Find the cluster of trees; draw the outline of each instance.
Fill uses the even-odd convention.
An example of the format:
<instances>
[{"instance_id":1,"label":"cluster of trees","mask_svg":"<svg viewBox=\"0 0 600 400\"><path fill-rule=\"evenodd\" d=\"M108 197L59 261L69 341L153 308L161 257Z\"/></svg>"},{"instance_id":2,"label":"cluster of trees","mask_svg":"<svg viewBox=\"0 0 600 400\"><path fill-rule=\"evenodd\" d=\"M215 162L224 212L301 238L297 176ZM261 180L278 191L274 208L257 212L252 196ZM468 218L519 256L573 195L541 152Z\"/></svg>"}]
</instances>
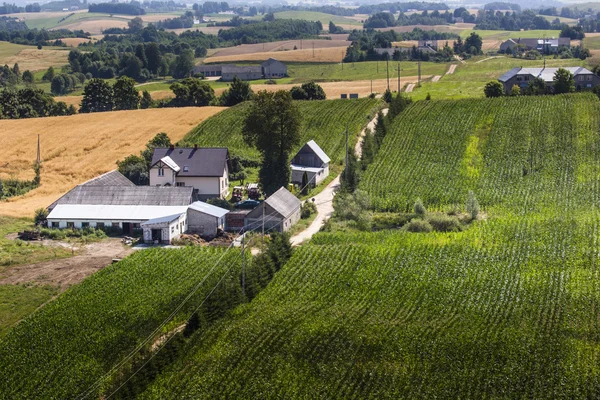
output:
<instances>
[{"instance_id":1,"label":"cluster of trees","mask_svg":"<svg viewBox=\"0 0 600 400\"><path fill-rule=\"evenodd\" d=\"M364 28L384 28L397 26L416 25L442 25L454 22L454 14L447 11L441 13L437 10L430 12L426 10L419 14L415 13L410 15L406 15L401 12L396 20L392 13L386 12L381 12L371 15L364 23Z\"/></svg>"},{"instance_id":2,"label":"cluster of trees","mask_svg":"<svg viewBox=\"0 0 600 400\"><path fill-rule=\"evenodd\" d=\"M12 4L4 2L0 7L0 14L13 14L27 12L40 12L42 7L37 3L28 4L24 7L18 6L16 4Z\"/></svg>"},{"instance_id":3,"label":"cluster of trees","mask_svg":"<svg viewBox=\"0 0 600 400\"><path fill-rule=\"evenodd\" d=\"M368 4L359 6L355 11L358 14L373 14L379 12L388 11L394 14L398 12L406 12L410 10L416 10L420 11L431 10L448 10L449 8L445 3L427 2L409 1L411 2L398 2L392 3Z\"/></svg>"},{"instance_id":4,"label":"cluster of trees","mask_svg":"<svg viewBox=\"0 0 600 400\"><path fill-rule=\"evenodd\" d=\"M153 153L155 148L167 148L171 146L171 141L169 137L166 133L162 132L158 134L147 143L145 149L141 151L139 156L132 154L128 156L123 160L117 160L118 171L126 177L136 185L149 185L149 170L150 170Z\"/></svg>"},{"instance_id":5,"label":"cluster of trees","mask_svg":"<svg viewBox=\"0 0 600 400\"><path fill-rule=\"evenodd\" d=\"M193 27L194 17L195 17L194 13L190 11L186 11L181 17L171 18L159 21L155 24L158 29L176 29L189 28Z\"/></svg>"},{"instance_id":6,"label":"cluster of trees","mask_svg":"<svg viewBox=\"0 0 600 400\"><path fill-rule=\"evenodd\" d=\"M329 23L328 32L331 34L340 34L345 33L345 31L342 27L338 26L336 26L331 20Z\"/></svg>"},{"instance_id":7,"label":"cluster of trees","mask_svg":"<svg viewBox=\"0 0 600 400\"><path fill-rule=\"evenodd\" d=\"M321 86L314 82L303 83L301 86L296 86L291 88L290 93L294 100L326 100L326 95L324 91Z\"/></svg>"},{"instance_id":8,"label":"cluster of trees","mask_svg":"<svg viewBox=\"0 0 600 400\"><path fill-rule=\"evenodd\" d=\"M229 11L230 8L227 2L206 1L202 4L194 4L193 7L194 10L201 10L205 14L217 13L222 12Z\"/></svg>"},{"instance_id":9,"label":"cluster of trees","mask_svg":"<svg viewBox=\"0 0 600 400\"><path fill-rule=\"evenodd\" d=\"M574 46L570 48L565 46L559 46L558 51L552 54L554 58L568 59L569 58L578 58L582 60L591 57L591 53L589 49L584 48L584 47L580 45L578 46ZM534 60L542 58L542 54L537 50L533 49L531 50L527 50L524 45L517 45L512 48L512 52L507 50L506 54L512 54L513 57L517 58L521 58ZM546 55L551 55L550 50L549 49Z\"/></svg>"},{"instance_id":10,"label":"cluster of trees","mask_svg":"<svg viewBox=\"0 0 600 400\"><path fill-rule=\"evenodd\" d=\"M0 16L0 32L3 32L5 38L9 38L8 32L19 31L27 30L28 28L24 21L20 21L19 19L12 17ZM2 41L8 41L7 39Z\"/></svg>"},{"instance_id":11,"label":"cluster of trees","mask_svg":"<svg viewBox=\"0 0 600 400\"><path fill-rule=\"evenodd\" d=\"M135 86L135 81L128 77L119 77L112 87L109 83L102 79L93 78L85 85L84 90L83 97L79 111L81 113L102 112L116 110L131 110L150 107L152 103L151 97L146 90L141 97Z\"/></svg>"},{"instance_id":12,"label":"cluster of trees","mask_svg":"<svg viewBox=\"0 0 600 400\"><path fill-rule=\"evenodd\" d=\"M491 3L486 3L484 7L485 10L491 10L495 11L500 10L504 10L521 11L521 7L520 5L515 3L499 2L493 2Z\"/></svg>"},{"instance_id":13,"label":"cluster of trees","mask_svg":"<svg viewBox=\"0 0 600 400\"><path fill-rule=\"evenodd\" d=\"M28 29L24 23L22 23L0 19L0 40L17 44L28 45L37 45L39 49L42 46L67 46L59 39L64 38L78 37L81 38L89 38L89 34L79 30L75 31L63 30L64 29L48 31L44 29Z\"/></svg>"},{"instance_id":14,"label":"cluster of trees","mask_svg":"<svg viewBox=\"0 0 600 400\"><path fill-rule=\"evenodd\" d=\"M464 56L477 55L482 54L482 38L477 33L473 32L463 41L460 36L454 43L453 47L455 54L460 54Z\"/></svg>"},{"instance_id":15,"label":"cluster of trees","mask_svg":"<svg viewBox=\"0 0 600 400\"><path fill-rule=\"evenodd\" d=\"M7 89L0 92L0 119L15 119L39 117L70 115L76 112L74 106L68 106L63 102L56 102L53 97L42 90L29 87L18 90Z\"/></svg>"},{"instance_id":16,"label":"cluster of trees","mask_svg":"<svg viewBox=\"0 0 600 400\"><path fill-rule=\"evenodd\" d=\"M137 2L125 3L98 3L88 4L88 12L106 13L113 14L136 15L143 15L147 12Z\"/></svg>"},{"instance_id":17,"label":"cluster of trees","mask_svg":"<svg viewBox=\"0 0 600 400\"><path fill-rule=\"evenodd\" d=\"M41 180L41 165L36 162L33 166L34 174L34 178L31 180L20 180L16 178L9 178L4 180L0 180L0 200L6 199L10 197L23 195L29 191L36 188L40 186Z\"/></svg>"},{"instance_id":18,"label":"cluster of trees","mask_svg":"<svg viewBox=\"0 0 600 400\"><path fill-rule=\"evenodd\" d=\"M7 64L0 68L0 87L15 86L19 81L20 77L20 72L18 64L15 63L11 69Z\"/></svg>"},{"instance_id":19,"label":"cluster of trees","mask_svg":"<svg viewBox=\"0 0 600 400\"><path fill-rule=\"evenodd\" d=\"M42 11L61 11L66 8L71 10L71 7L76 7L79 9L87 9L88 5L87 0L79 1L81 0L54 0L56 1L51 1L42 5Z\"/></svg>"},{"instance_id":20,"label":"cluster of trees","mask_svg":"<svg viewBox=\"0 0 600 400\"><path fill-rule=\"evenodd\" d=\"M526 10L522 12L506 12L490 10L479 10L475 21L476 23L475 29L488 30L508 30L513 31L537 29L562 29L563 25L557 20L552 23L545 18L538 15L533 10Z\"/></svg>"},{"instance_id":21,"label":"cluster of trees","mask_svg":"<svg viewBox=\"0 0 600 400\"><path fill-rule=\"evenodd\" d=\"M244 44L257 43L281 40L288 40L306 38L313 38L317 37L323 29L322 23L317 21L278 19L270 22L258 22L250 24L246 24L226 30L219 31L218 36L219 40L227 42L234 42L237 44Z\"/></svg>"},{"instance_id":22,"label":"cluster of trees","mask_svg":"<svg viewBox=\"0 0 600 400\"><path fill-rule=\"evenodd\" d=\"M553 77L553 82L551 86L547 86L544 80L540 78L534 78L529 81L527 86L523 89L516 85L512 87L511 92L507 94L512 96L523 95L561 94L575 92L576 90L575 80L573 74L569 71L560 67L555 73ZM498 81L491 81L486 84L484 88L484 93L486 97L500 97L505 95L503 84ZM594 93L600 93L600 89L598 87L594 88Z\"/></svg>"},{"instance_id":23,"label":"cluster of trees","mask_svg":"<svg viewBox=\"0 0 600 400\"><path fill-rule=\"evenodd\" d=\"M51 90L52 94L57 95L64 95L69 93L73 91L78 87L82 86L87 78L85 74L79 73L75 73L69 74L65 73L61 73L53 76L51 80ZM48 75L48 70L47 72L44 76Z\"/></svg>"}]
</instances>

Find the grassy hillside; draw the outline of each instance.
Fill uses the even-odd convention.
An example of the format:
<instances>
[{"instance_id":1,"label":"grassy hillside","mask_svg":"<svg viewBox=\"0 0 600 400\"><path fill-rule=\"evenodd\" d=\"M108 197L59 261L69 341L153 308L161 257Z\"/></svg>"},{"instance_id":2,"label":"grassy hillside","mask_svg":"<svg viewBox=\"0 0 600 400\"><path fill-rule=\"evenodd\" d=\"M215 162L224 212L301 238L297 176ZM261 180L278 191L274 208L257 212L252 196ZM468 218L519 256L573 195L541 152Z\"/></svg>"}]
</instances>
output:
<instances>
[{"instance_id":1,"label":"grassy hillside","mask_svg":"<svg viewBox=\"0 0 600 400\"><path fill-rule=\"evenodd\" d=\"M302 118L302 126L301 130L302 138L300 147L309 140L315 140L330 157L334 161L340 160L345 150L345 129L348 124L350 135L350 146L354 145L358 134L362 128L369 120L380 103L380 100L372 99L348 100L302 101L297 102ZM259 156L257 151L248 147L243 140L242 133L243 119L249 104L242 104L226 110L202 123L185 136L181 143L190 146L197 144L201 146L217 146L228 147L231 154L257 160Z\"/></svg>"},{"instance_id":2,"label":"grassy hillside","mask_svg":"<svg viewBox=\"0 0 600 400\"><path fill-rule=\"evenodd\" d=\"M120 262L105 268L71 289L10 331L0 342L0 398L74 398L83 393L118 362L122 360L150 335L154 339L144 348L149 348L160 336L184 322L215 286L236 287L242 262L239 252L210 248L189 248L179 250L159 249L140 251ZM241 294L239 290L232 290L228 298L219 300L215 295L202 311L200 322L205 324L219 313L222 305L234 303ZM197 285L198 289L182 309L175 308ZM153 332L173 312L173 321L162 330ZM226 278L218 284L222 276ZM99 393L97 388L92 393Z\"/></svg>"},{"instance_id":3,"label":"grassy hillside","mask_svg":"<svg viewBox=\"0 0 600 400\"><path fill-rule=\"evenodd\" d=\"M402 231L320 234L308 245L298 249L290 261L255 300L197 338L184 357L163 373L147 391L143 399L208 398L468 398L516 399L597 398L600 394L600 373L597 362L599 292L597 231L599 214L596 209L600 176L598 123L600 104L592 95L418 103L412 107L395 123L362 186L374 194L376 205L404 209L406 202L420 196L429 208L463 204L468 189L476 191L486 215L464 232L417 234Z\"/></svg>"}]
</instances>

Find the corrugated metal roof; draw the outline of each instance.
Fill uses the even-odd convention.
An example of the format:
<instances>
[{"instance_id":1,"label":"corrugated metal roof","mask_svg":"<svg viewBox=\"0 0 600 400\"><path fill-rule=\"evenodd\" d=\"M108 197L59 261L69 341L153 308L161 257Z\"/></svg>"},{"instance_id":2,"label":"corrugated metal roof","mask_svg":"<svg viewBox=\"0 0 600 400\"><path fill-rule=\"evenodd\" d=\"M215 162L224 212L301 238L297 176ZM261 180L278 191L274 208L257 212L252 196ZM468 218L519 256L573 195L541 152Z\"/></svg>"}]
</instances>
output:
<instances>
[{"instance_id":1,"label":"corrugated metal roof","mask_svg":"<svg viewBox=\"0 0 600 400\"><path fill-rule=\"evenodd\" d=\"M283 187L282 187L265 200L265 203L272 207L278 213L285 218L289 217L293 213L301 207L301 201L297 198L293 194Z\"/></svg>"},{"instance_id":2,"label":"corrugated metal roof","mask_svg":"<svg viewBox=\"0 0 600 400\"><path fill-rule=\"evenodd\" d=\"M222 68L222 74L230 73L262 73L262 67L260 66L244 66L228 65L224 65Z\"/></svg>"},{"instance_id":3,"label":"corrugated metal roof","mask_svg":"<svg viewBox=\"0 0 600 400\"><path fill-rule=\"evenodd\" d=\"M106 173L91 179L79 185L88 185L99 186L97 185L105 186L109 185L126 186L134 186L136 185L123 175L117 170L113 170Z\"/></svg>"},{"instance_id":4,"label":"corrugated metal roof","mask_svg":"<svg viewBox=\"0 0 600 400\"><path fill-rule=\"evenodd\" d=\"M326 154L314 140L310 140L307 144L312 150L321 160L324 163L328 163L331 161L329 157Z\"/></svg>"},{"instance_id":5,"label":"corrugated metal roof","mask_svg":"<svg viewBox=\"0 0 600 400\"><path fill-rule=\"evenodd\" d=\"M189 209L192 209L202 213L210 215L219 218L227 214L230 211L201 201L193 202L189 207Z\"/></svg>"},{"instance_id":6,"label":"corrugated metal roof","mask_svg":"<svg viewBox=\"0 0 600 400\"><path fill-rule=\"evenodd\" d=\"M154 151L151 165L153 166L167 156L183 169L176 174L180 177L192 176L190 177L218 177L223 176L224 170L228 160L228 148L175 148L172 150L169 148L155 148ZM184 169L187 165L188 171Z\"/></svg>"},{"instance_id":7,"label":"corrugated metal roof","mask_svg":"<svg viewBox=\"0 0 600 400\"><path fill-rule=\"evenodd\" d=\"M160 162L161 161L165 164L170 168L176 172L179 172L181 168L168 156L164 156L166 157L161 158Z\"/></svg>"},{"instance_id":8,"label":"corrugated metal roof","mask_svg":"<svg viewBox=\"0 0 600 400\"><path fill-rule=\"evenodd\" d=\"M520 67L515 67L505 73L498 78L499 81L504 82L508 81L509 80L517 74L521 69Z\"/></svg>"},{"instance_id":9,"label":"corrugated metal roof","mask_svg":"<svg viewBox=\"0 0 600 400\"><path fill-rule=\"evenodd\" d=\"M92 205L70 204L59 204L48 214L48 219L77 220L109 220L140 221L144 221L167 216L180 215L186 212L188 206L159 206L137 205Z\"/></svg>"},{"instance_id":10,"label":"corrugated metal roof","mask_svg":"<svg viewBox=\"0 0 600 400\"><path fill-rule=\"evenodd\" d=\"M559 68L558 67L548 68L522 68L516 67L507 72L500 77L499 81L503 82L507 81L516 75L529 75L543 79L546 82L552 82L554 78L554 75ZM575 76L582 74L594 74L587 69L583 67L561 67L565 69L570 72Z\"/></svg>"},{"instance_id":11,"label":"corrugated metal roof","mask_svg":"<svg viewBox=\"0 0 600 400\"><path fill-rule=\"evenodd\" d=\"M261 65L261 66L266 67L276 63L285 64L280 61L273 58L269 58L268 60L264 61Z\"/></svg>"},{"instance_id":12,"label":"corrugated metal roof","mask_svg":"<svg viewBox=\"0 0 600 400\"><path fill-rule=\"evenodd\" d=\"M181 217L184 213L176 213L176 214L159 217L150 219L140 224L142 226L160 224L165 223L169 223L169 224L175 220Z\"/></svg>"},{"instance_id":13,"label":"corrugated metal roof","mask_svg":"<svg viewBox=\"0 0 600 400\"><path fill-rule=\"evenodd\" d=\"M80 185L71 190L49 207L50 209L61 204L98 205L135 205L158 206L186 206L191 203L192 197L193 187L138 186L129 187L125 186L96 186Z\"/></svg>"}]
</instances>

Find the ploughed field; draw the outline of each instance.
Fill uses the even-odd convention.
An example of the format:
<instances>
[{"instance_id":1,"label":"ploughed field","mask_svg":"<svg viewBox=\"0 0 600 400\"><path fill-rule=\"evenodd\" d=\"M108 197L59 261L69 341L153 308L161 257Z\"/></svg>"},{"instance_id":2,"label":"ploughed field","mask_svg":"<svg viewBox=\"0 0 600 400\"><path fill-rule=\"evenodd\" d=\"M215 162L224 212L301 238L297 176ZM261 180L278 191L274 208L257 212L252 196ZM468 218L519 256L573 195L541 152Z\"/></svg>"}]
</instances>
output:
<instances>
[{"instance_id":1,"label":"ploughed field","mask_svg":"<svg viewBox=\"0 0 600 400\"><path fill-rule=\"evenodd\" d=\"M360 186L372 194L376 209L405 211L418 195L429 209L446 209L456 204L463 209L468 190L473 190L483 208L481 218L464 231L455 233L412 233L401 231L384 231L373 233L321 233L300 249L255 300L195 338L191 350L162 373L140 398L415 398L596 398L600 396L598 358L600 289L598 271L599 124L600 103L593 95L573 95L415 103L397 118Z\"/></svg>"}]
</instances>

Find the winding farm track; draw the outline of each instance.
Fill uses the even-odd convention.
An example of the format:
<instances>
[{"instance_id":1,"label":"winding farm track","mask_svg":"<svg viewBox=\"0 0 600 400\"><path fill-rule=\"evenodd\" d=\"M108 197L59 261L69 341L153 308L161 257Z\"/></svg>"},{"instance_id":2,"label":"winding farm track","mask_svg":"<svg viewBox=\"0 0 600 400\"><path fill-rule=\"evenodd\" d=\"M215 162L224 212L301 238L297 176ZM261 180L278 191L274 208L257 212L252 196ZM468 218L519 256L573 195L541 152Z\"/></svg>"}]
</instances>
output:
<instances>
[{"instance_id":1,"label":"winding farm track","mask_svg":"<svg viewBox=\"0 0 600 400\"><path fill-rule=\"evenodd\" d=\"M290 240L293 246L299 245L305 241L309 240L314 234L318 233L327 220L331 217L334 211L333 204L333 198L340 186L340 175L338 175L332 182L327 185L325 189L314 197L314 202L317 208L317 215L315 219L307 229L293 236ZM359 159L362 152L362 141L367 129L374 131L377 119L376 115L361 132L355 147L355 153ZM389 109L383 109L382 111L385 116Z\"/></svg>"},{"instance_id":2,"label":"winding farm track","mask_svg":"<svg viewBox=\"0 0 600 400\"><path fill-rule=\"evenodd\" d=\"M457 66L457 64L451 64L449 67L448 71L446 72L447 76L449 74L453 74Z\"/></svg>"},{"instance_id":3,"label":"winding farm track","mask_svg":"<svg viewBox=\"0 0 600 400\"><path fill-rule=\"evenodd\" d=\"M441 78L441 76L437 75L432 78L432 82L438 82Z\"/></svg>"},{"instance_id":4,"label":"winding farm track","mask_svg":"<svg viewBox=\"0 0 600 400\"><path fill-rule=\"evenodd\" d=\"M412 92L415 86L415 85L416 84L412 83L410 84L406 87L406 88L405 92L407 93Z\"/></svg>"}]
</instances>

